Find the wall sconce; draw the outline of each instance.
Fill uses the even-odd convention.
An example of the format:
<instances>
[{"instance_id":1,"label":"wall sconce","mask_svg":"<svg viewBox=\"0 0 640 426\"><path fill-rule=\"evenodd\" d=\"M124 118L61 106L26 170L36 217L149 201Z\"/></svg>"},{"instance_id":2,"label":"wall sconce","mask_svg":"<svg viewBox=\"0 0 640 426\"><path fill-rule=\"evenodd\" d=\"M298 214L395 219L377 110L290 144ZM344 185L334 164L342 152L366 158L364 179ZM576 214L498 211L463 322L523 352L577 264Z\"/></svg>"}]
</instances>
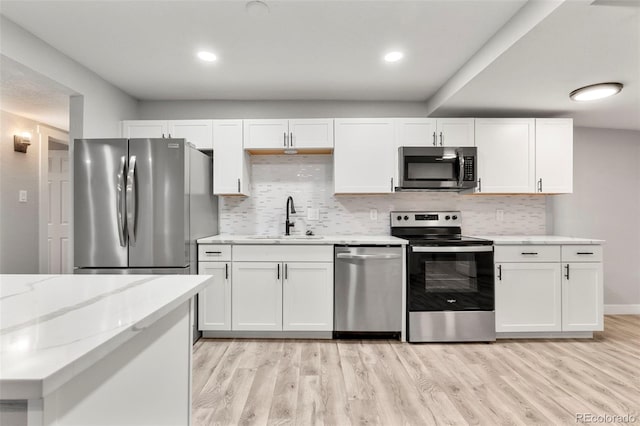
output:
<instances>
[{"instance_id":1,"label":"wall sconce","mask_svg":"<svg viewBox=\"0 0 640 426\"><path fill-rule=\"evenodd\" d=\"M25 132L20 135L14 135L14 151L19 152L26 153L27 151L28 146L30 145L31 135L30 133Z\"/></svg>"}]
</instances>

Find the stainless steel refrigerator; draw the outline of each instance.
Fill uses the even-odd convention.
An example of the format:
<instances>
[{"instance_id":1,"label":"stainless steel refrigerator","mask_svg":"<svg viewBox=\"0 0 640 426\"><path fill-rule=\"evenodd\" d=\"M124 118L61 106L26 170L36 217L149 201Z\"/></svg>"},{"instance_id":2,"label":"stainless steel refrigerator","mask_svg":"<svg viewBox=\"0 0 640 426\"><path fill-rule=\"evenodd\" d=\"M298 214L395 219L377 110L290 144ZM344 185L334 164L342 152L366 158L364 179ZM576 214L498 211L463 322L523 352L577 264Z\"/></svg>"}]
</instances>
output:
<instances>
[{"instance_id":1,"label":"stainless steel refrigerator","mask_svg":"<svg viewBox=\"0 0 640 426\"><path fill-rule=\"evenodd\" d=\"M76 139L73 146L74 166L74 273L96 274L197 274L197 254L196 239L218 233L217 200L212 191L212 158L199 151L183 139Z\"/></svg>"}]
</instances>

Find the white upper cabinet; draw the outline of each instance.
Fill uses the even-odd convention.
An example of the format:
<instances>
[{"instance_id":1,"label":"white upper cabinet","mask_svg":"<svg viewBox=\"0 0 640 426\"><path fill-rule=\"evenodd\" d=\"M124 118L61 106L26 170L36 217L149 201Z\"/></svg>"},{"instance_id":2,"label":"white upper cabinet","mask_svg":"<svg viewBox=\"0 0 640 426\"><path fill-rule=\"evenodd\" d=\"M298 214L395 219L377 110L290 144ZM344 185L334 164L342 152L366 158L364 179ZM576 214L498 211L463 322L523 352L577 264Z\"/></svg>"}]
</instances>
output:
<instances>
[{"instance_id":1,"label":"white upper cabinet","mask_svg":"<svg viewBox=\"0 0 640 426\"><path fill-rule=\"evenodd\" d=\"M536 138L535 151L536 191L542 193L573 193L573 119L535 119L535 125Z\"/></svg>"},{"instance_id":2,"label":"white upper cabinet","mask_svg":"<svg viewBox=\"0 0 640 426\"><path fill-rule=\"evenodd\" d=\"M213 182L214 194L219 195L250 195L250 162L249 155L243 149L243 120L213 120L213 131L214 171Z\"/></svg>"},{"instance_id":3,"label":"white upper cabinet","mask_svg":"<svg viewBox=\"0 0 640 426\"><path fill-rule=\"evenodd\" d=\"M151 120L128 120L122 122L122 137L129 139L136 138L162 138L169 136L167 121Z\"/></svg>"},{"instance_id":4,"label":"white upper cabinet","mask_svg":"<svg viewBox=\"0 0 640 426\"><path fill-rule=\"evenodd\" d=\"M478 149L478 171L479 181L476 191L483 193L534 193L535 181L535 119L490 118L486 119L478 118L475 121L475 142Z\"/></svg>"},{"instance_id":5,"label":"white upper cabinet","mask_svg":"<svg viewBox=\"0 0 640 426\"><path fill-rule=\"evenodd\" d=\"M395 134L395 119L335 119L334 173L335 193L389 193L394 191L394 177L397 172Z\"/></svg>"},{"instance_id":6,"label":"white upper cabinet","mask_svg":"<svg viewBox=\"0 0 640 426\"><path fill-rule=\"evenodd\" d=\"M212 142L212 120L128 120L122 122L122 137L127 138L183 138L192 143L200 150L211 150L213 145Z\"/></svg>"},{"instance_id":7,"label":"white upper cabinet","mask_svg":"<svg viewBox=\"0 0 640 426\"><path fill-rule=\"evenodd\" d=\"M317 149L333 149L333 119L271 119L267 120L261 119L244 120L244 149L252 150Z\"/></svg>"},{"instance_id":8,"label":"white upper cabinet","mask_svg":"<svg viewBox=\"0 0 640 426\"><path fill-rule=\"evenodd\" d=\"M183 138L192 143L200 150L213 150L213 145L212 120L173 120L168 122L168 133L174 138Z\"/></svg>"},{"instance_id":9,"label":"white upper cabinet","mask_svg":"<svg viewBox=\"0 0 640 426\"><path fill-rule=\"evenodd\" d=\"M397 131L397 146L451 146L470 147L474 146L474 118L403 118L396 121Z\"/></svg>"}]
</instances>

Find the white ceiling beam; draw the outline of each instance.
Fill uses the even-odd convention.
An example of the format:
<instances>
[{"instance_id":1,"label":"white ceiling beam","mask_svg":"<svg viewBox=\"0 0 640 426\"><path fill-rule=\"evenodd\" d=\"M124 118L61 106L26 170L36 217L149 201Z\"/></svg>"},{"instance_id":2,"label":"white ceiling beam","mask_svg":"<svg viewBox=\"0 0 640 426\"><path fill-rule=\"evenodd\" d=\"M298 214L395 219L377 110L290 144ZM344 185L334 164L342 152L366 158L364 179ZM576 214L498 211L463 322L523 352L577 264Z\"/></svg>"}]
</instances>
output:
<instances>
[{"instance_id":1,"label":"white ceiling beam","mask_svg":"<svg viewBox=\"0 0 640 426\"><path fill-rule=\"evenodd\" d=\"M440 107L455 94L526 34L530 31L567 0L530 0L502 27L431 97L427 101L427 115L431 114Z\"/></svg>"}]
</instances>

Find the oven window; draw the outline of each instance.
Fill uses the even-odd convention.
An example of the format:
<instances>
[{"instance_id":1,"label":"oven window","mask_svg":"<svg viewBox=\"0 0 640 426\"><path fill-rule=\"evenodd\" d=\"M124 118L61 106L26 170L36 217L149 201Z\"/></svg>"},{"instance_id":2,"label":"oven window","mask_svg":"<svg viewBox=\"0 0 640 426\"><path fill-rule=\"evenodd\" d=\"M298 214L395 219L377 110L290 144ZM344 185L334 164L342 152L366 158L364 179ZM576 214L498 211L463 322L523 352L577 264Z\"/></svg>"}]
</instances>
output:
<instances>
[{"instance_id":1,"label":"oven window","mask_svg":"<svg viewBox=\"0 0 640 426\"><path fill-rule=\"evenodd\" d=\"M476 262L468 259L469 255L458 255L455 260L447 262L432 260L428 260L424 261L424 292L478 292Z\"/></svg>"}]
</instances>

